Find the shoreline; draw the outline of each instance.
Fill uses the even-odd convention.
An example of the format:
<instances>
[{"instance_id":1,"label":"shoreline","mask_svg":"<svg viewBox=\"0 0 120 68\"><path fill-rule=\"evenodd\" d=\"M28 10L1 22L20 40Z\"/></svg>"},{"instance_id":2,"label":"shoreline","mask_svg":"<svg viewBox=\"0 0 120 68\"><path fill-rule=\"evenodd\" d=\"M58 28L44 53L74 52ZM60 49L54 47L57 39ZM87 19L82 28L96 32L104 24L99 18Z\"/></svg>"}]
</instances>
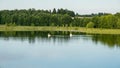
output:
<instances>
[{"instance_id":1,"label":"shoreline","mask_svg":"<svg viewBox=\"0 0 120 68\"><path fill-rule=\"evenodd\" d=\"M80 32L94 34L120 34L120 29L107 29L97 28L93 28L79 27L64 27L50 26L6 26L2 25L4 26L0 26L0 31L63 31L76 32Z\"/></svg>"}]
</instances>

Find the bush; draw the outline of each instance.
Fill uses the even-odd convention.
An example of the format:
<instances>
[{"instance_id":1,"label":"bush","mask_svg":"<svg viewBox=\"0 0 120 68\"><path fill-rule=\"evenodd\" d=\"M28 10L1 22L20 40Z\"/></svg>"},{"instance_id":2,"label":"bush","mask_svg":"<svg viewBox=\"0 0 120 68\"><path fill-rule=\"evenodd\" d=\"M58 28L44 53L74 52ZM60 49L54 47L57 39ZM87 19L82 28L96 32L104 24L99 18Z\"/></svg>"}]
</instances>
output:
<instances>
[{"instance_id":1,"label":"bush","mask_svg":"<svg viewBox=\"0 0 120 68\"><path fill-rule=\"evenodd\" d=\"M35 26L35 24L33 23L31 23L31 26Z\"/></svg>"},{"instance_id":2,"label":"bush","mask_svg":"<svg viewBox=\"0 0 120 68\"><path fill-rule=\"evenodd\" d=\"M119 28L120 30L120 18L117 23L117 28Z\"/></svg>"},{"instance_id":3,"label":"bush","mask_svg":"<svg viewBox=\"0 0 120 68\"><path fill-rule=\"evenodd\" d=\"M93 22L89 22L86 26L88 28L94 28L94 23Z\"/></svg>"},{"instance_id":4,"label":"bush","mask_svg":"<svg viewBox=\"0 0 120 68\"><path fill-rule=\"evenodd\" d=\"M5 23L6 26L16 26L16 24L14 23Z\"/></svg>"}]
</instances>

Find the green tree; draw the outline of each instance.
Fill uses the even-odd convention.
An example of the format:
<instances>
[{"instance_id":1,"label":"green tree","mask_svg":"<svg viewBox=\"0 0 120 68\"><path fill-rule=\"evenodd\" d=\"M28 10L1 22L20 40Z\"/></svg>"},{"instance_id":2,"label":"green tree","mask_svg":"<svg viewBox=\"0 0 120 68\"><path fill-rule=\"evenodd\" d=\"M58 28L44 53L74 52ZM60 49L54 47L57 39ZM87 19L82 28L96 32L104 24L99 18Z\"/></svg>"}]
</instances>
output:
<instances>
[{"instance_id":1,"label":"green tree","mask_svg":"<svg viewBox=\"0 0 120 68\"><path fill-rule=\"evenodd\" d=\"M93 22L89 22L86 26L88 28L94 28L94 23Z\"/></svg>"},{"instance_id":2,"label":"green tree","mask_svg":"<svg viewBox=\"0 0 120 68\"><path fill-rule=\"evenodd\" d=\"M120 30L120 18L117 23L117 28L119 28Z\"/></svg>"},{"instance_id":3,"label":"green tree","mask_svg":"<svg viewBox=\"0 0 120 68\"><path fill-rule=\"evenodd\" d=\"M63 14L62 21L62 25L66 26L67 24L67 26L70 25L70 24L72 20L70 16L66 14L64 16Z\"/></svg>"},{"instance_id":4,"label":"green tree","mask_svg":"<svg viewBox=\"0 0 120 68\"><path fill-rule=\"evenodd\" d=\"M52 13L55 14L57 13L56 9L54 8Z\"/></svg>"},{"instance_id":5,"label":"green tree","mask_svg":"<svg viewBox=\"0 0 120 68\"><path fill-rule=\"evenodd\" d=\"M101 17L96 16L92 18L92 22L94 22L94 26L95 28L99 28L100 20L99 18Z\"/></svg>"},{"instance_id":6,"label":"green tree","mask_svg":"<svg viewBox=\"0 0 120 68\"><path fill-rule=\"evenodd\" d=\"M104 16L101 16L98 21L99 21L98 26L101 28L116 28L116 26L117 18L113 15L108 15Z\"/></svg>"},{"instance_id":7,"label":"green tree","mask_svg":"<svg viewBox=\"0 0 120 68\"><path fill-rule=\"evenodd\" d=\"M116 13L115 16L119 18L120 18L120 12L118 13Z\"/></svg>"},{"instance_id":8,"label":"green tree","mask_svg":"<svg viewBox=\"0 0 120 68\"><path fill-rule=\"evenodd\" d=\"M106 13L91 14L89 15L82 15L76 14L76 17L75 14L73 11L67 9L63 9L63 8L57 10L54 8L52 13L51 10L36 10L33 8L31 9L27 9L29 10L24 9L20 10L14 9L16 10L0 10L0 26L2 23L2 25L4 24L9 25L13 25L15 22L15 25L26 26L33 26L31 25L38 26L74 26L87 27L87 25L91 22L95 23L94 24L94 28L119 28L119 20L117 19L120 19L120 13L116 13L115 15Z\"/></svg>"}]
</instances>

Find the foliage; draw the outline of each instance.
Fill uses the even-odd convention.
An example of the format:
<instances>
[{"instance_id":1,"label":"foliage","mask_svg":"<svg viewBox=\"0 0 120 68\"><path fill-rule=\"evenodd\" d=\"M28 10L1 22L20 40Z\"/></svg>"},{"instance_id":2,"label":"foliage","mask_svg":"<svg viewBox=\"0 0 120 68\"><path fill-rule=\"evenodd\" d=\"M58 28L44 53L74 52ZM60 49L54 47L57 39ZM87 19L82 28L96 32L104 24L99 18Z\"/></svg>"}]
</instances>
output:
<instances>
[{"instance_id":1,"label":"foliage","mask_svg":"<svg viewBox=\"0 0 120 68\"><path fill-rule=\"evenodd\" d=\"M16 26L16 24L14 23L6 23L5 26Z\"/></svg>"},{"instance_id":2,"label":"foliage","mask_svg":"<svg viewBox=\"0 0 120 68\"><path fill-rule=\"evenodd\" d=\"M54 8L52 13L55 14L57 13L55 8Z\"/></svg>"},{"instance_id":3,"label":"foliage","mask_svg":"<svg viewBox=\"0 0 120 68\"><path fill-rule=\"evenodd\" d=\"M88 28L94 28L94 23L93 22L89 22L86 26Z\"/></svg>"},{"instance_id":4,"label":"foliage","mask_svg":"<svg viewBox=\"0 0 120 68\"><path fill-rule=\"evenodd\" d=\"M117 23L117 28L119 28L120 30L120 18Z\"/></svg>"},{"instance_id":5,"label":"foliage","mask_svg":"<svg viewBox=\"0 0 120 68\"><path fill-rule=\"evenodd\" d=\"M0 13L0 25L15 26L15 25L26 26L64 26L68 27L70 26L75 27L73 26L78 27L85 27L104 28L108 28L113 29L120 28L119 25L120 13L112 14L106 13L102 13L87 15L79 15L77 12L75 16L75 14L76 13L70 10L61 8L62 9L55 9L54 7L53 11L49 10L37 10L33 8L31 9L27 9L29 10L23 9L19 10L15 9L16 10L1 10ZM92 23L92 26L90 22L93 22L94 23L94 27L93 25Z\"/></svg>"}]
</instances>

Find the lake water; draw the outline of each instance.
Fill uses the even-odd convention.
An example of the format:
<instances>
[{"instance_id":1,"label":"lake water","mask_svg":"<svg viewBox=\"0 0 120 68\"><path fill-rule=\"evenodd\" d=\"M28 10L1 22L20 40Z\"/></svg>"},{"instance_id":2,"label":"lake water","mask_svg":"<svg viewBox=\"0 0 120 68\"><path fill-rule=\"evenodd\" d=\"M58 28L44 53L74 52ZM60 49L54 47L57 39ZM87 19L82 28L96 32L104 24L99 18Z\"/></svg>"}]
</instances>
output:
<instances>
[{"instance_id":1,"label":"lake water","mask_svg":"<svg viewBox=\"0 0 120 68\"><path fill-rule=\"evenodd\" d=\"M0 68L120 68L120 35L96 35L81 33L71 33L74 35L71 37L69 37L70 32L0 32ZM52 34L51 35L51 37L47 37L48 33Z\"/></svg>"}]
</instances>

